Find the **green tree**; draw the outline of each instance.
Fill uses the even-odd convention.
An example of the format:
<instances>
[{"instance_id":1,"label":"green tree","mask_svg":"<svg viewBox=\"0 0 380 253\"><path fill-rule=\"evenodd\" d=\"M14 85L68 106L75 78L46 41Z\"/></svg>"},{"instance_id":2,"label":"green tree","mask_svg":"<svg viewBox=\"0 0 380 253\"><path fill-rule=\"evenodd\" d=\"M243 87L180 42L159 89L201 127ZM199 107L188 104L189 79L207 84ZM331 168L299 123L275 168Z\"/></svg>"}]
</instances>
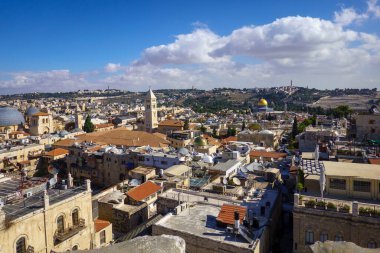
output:
<instances>
[{"instance_id":1,"label":"green tree","mask_svg":"<svg viewBox=\"0 0 380 253\"><path fill-rule=\"evenodd\" d=\"M205 133L207 129L203 124L202 124L200 128L200 131L203 133Z\"/></svg>"},{"instance_id":2,"label":"green tree","mask_svg":"<svg viewBox=\"0 0 380 253\"><path fill-rule=\"evenodd\" d=\"M256 123L255 123L250 125L249 126L248 128L253 131L257 131L255 130L259 131L263 129L261 127L260 124Z\"/></svg>"},{"instance_id":3,"label":"green tree","mask_svg":"<svg viewBox=\"0 0 380 253\"><path fill-rule=\"evenodd\" d=\"M217 136L217 132L216 128L214 128L212 134L212 135L215 139Z\"/></svg>"},{"instance_id":4,"label":"green tree","mask_svg":"<svg viewBox=\"0 0 380 253\"><path fill-rule=\"evenodd\" d=\"M86 133L94 132L95 128L94 124L91 121L91 119L89 115L86 118L83 129Z\"/></svg>"},{"instance_id":5,"label":"green tree","mask_svg":"<svg viewBox=\"0 0 380 253\"><path fill-rule=\"evenodd\" d=\"M298 122L296 116L294 118L292 129L292 137L295 138L298 133Z\"/></svg>"},{"instance_id":6,"label":"green tree","mask_svg":"<svg viewBox=\"0 0 380 253\"><path fill-rule=\"evenodd\" d=\"M189 130L189 121L187 118L184 123L184 130Z\"/></svg>"},{"instance_id":7,"label":"green tree","mask_svg":"<svg viewBox=\"0 0 380 253\"><path fill-rule=\"evenodd\" d=\"M243 121L241 129L243 131L244 129L245 131L246 125L245 121Z\"/></svg>"},{"instance_id":8,"label":"green tree","mask_svg":"<svg viewBox=\"0 0 380 253\"><path fill-rule=\"evenodd\" d=\"M231 129L231 135L229 136L236 136L237 132L237 131L235 127Z\"/></svg>"}]
</instances>

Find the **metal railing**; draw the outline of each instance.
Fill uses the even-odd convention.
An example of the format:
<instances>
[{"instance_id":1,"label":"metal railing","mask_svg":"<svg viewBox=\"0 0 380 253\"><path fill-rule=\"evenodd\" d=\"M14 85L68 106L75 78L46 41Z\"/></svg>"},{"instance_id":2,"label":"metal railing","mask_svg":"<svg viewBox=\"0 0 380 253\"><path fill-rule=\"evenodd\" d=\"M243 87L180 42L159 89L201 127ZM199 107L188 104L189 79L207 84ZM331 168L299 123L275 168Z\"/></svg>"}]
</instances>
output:
<instances>
[{"instance_id":1,"label":"metal railing","mask_svg":"<svg viewBox=\"0 0 380 253\"><path fill-rule=\"evenodd\" d=\"M85 220L82 218L80 218L78 224L72 226L60 231L60 230L57 229L54 235L54 237L56 244L60 243L60 242L64 241L73 236L85 228Z\"/></svg>"}]
</instances>

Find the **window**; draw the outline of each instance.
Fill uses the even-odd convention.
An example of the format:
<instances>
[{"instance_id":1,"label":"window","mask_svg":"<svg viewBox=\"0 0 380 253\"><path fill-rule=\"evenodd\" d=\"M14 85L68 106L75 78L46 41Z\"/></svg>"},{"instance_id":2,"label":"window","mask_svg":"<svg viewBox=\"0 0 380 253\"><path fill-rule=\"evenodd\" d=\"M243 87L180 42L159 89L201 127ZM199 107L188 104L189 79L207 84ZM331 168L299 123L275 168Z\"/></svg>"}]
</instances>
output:
<instances>
[{"instance_id":1,"label":"window","mask_svg":"<svg viewBox=\"0 0 380 253\"><path fill-rule=\"evenodd\" d=\"M370 182L362 181L356 181L355 179L354 184L354 191L363 192L370 192L371 184Z\"/></svg>"},{"instance_id":2,"label":"window","mask_svg":"<svg viewBox=\"0 0 380 253\"><path fill-rule=\"evenodd\" d=\"M161 164L166 165L169 163L166 161L161 161Z\"/></svg>"},{"instance_id":3,"label":"window","mask_svg":"<svg viewBox=\"0 0 380 253\"><path fill-rule=\"evenodd\" d=\"M105 230L104 230L100 232L100 244L104 244L106 241L106 237Z\"/></svg>"},{"instance_id":4,"label":"window","mask_svg":"<svg viewBox=\"0 0 380 253\"><path fill-rule=\"evenodd\" d=\"M370 125L375 124L375 120L374 119L370 119L369 122L369 124L372 124Z\"/></svg>"},{"instance_id":5,"label":"window","mask_svg":"<svg viewBox=\"0 0 380 253\"><path fill-rule=\"evenodd\" d=\"M75 209L72 213L72 224L75 225L79 225L79 213L78 209Z\"/></svg>"},{"instance_id":6,"label":"window","mask_svg":"<svg viewBox=\"0 0 380 253\"><path fill-rule=\"evenodd\" d=\"M331 178L330 181L330 188L334 189L345 190L346 188L346 181L345 179L341 179Z\"/></svg>"},{"instance_id":7,"label":"window","mask_svg":"<svg viewBox=\"0 0 380 253\"><path fill-rule=\"evenodd\" d=\"M321 232L320 237L320 241L323 242L328 240L328 236L327 232Z\"/></svg>"},{"instance_id":8,"label":"window","mask_svg":"<svg viewBox=\"0 0 380 253\"><path fill-rule=\"evenodd\" d=\"M368 248L373 248L371 249L377 248L376 242L372 240L370 240L367 245Z\"/></svg>"},{"instance_id":9,"label":"window","mask_svg":"<svg viewBox=\"0 0 380 253\"><path fill-rule=\"evenodd\" d=\"M64 218L63 216L59 216L57 220L57 228L58 232L62 233L64 230Z\"/></svg>"},{"instance_id":10,"label":"window","mask_svg":"<svg viewBox=\"0 0 380 253\"><path fill-rule=\"evenodd\" d=\"M306 230L305 243L306 244L313 244L314 242L314 235L313 231L309 230L307 232Z\"/></svg>"},{"instance_id":11,"label":"window","mask_svg":"<svg viewBox=\"0 0 380 253\"><path fill-rule=\"evenodd\" d=\"M26 242L25 237L21 237L21 238L17 240L16 245L16 253L26 253Z\"/></svg>"},{"instance_id":12,"label":"window","mask_svg":"<svg viewBox=\"0 0 380 253\"><path fill-rule=\"evenodd\" d=\"M334 239L336 241L343 241L343 236L341 234L337 234Z\"/></svg>"},{"instance_id":13,"label":"window","mask_svg":"<svg viewBox=\"0 0 380 253\"><path fill-rule=\"evenodd\" d=\"M76 245L72 247L72 251L74 251L78 250L78 246Z\"/></svg>"}]
</instances>

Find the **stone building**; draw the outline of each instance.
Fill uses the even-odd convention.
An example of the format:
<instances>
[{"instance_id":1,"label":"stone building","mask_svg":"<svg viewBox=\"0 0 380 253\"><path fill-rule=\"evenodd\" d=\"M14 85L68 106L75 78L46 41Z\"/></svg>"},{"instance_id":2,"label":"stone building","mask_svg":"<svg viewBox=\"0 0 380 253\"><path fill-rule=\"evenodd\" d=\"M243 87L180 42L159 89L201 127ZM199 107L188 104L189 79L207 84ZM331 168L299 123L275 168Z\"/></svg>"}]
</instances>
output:
<instances>
[{"instance_id":1,"label":"stone building","mask_svg":"<svg viewBox=\"0 0 380 253\"><path fill-rule=\"evenodd\" d=\"M0 212L0 240L2 243L0 251L5 253L14 252L18 253L31 252L39 253L52 252L60 252L74 250L84 250L93 248L94 223L92 217L92 207L90 182L88 181L85 187L72 188L70 187L66 190L54 188L36 194L28 197L21 201L10 202L1 207Z\"/></svg>"},{"instance_id":2,"label":"stone building","mask_svg":"<svg viewBox=\"0 0 380 253\"><path fill-rule=\"evenodd\" d=\"M18 129L24 125L25 121L25 120L21 112L20 113L17 109L10 107L0 107L0 137L3 139L8 139L8 133L18 131Z\"/></svg>"},{"instance_id":3,"label":"stone building","mask_svg":"<svg viewBox=\"0 0 380 253\"><path fill-rule=\"evenodd\" d=\"M305 188L308 192L302 192L294 196L293 227L293 237L294 243L293 248L294 252L309 252L309 246L317 241L327 241L327 240L352 242L362 247L371 248L376 248L380 247L380 171L380 165L361 164L337 162L323 162L306 161L301 165L305 175ZM323 199L322 201L320 190L320 171L324 169L326 182Z\"/></svg>"},{"instance_id":4,"label":"stone building","mask_svg":"<svg viewBox=\"0 0 380 253\"><path fill-rule=\"evenodd\" d=\"M36 136L44 134L52 133L55 131L54 126L53 118L51 114L49 113L43 112L39 112L32 115L30 121L30 134Z\"/></svg>"},{"instance_id":5,"label":"stone building","mask_svg":"<svg viewBox=\"0 0 380 253\"><path fill-rule=\"evenodd\" d=\"M162 133L163 134L167 134L176 131L180 131L184 130L184 122L178 120L166 119L168 120L161 121L158 125L158 132Z\"/></svg>"},{"instance_id":6,"label":"stone building","mask_svg":"<svg viewBox=\"0 0 380 253\"><path fill-rule=\"evenodd\" d=\"M376 113L372 113L360 114L355 116L354 124L353 124L352 128L353 137L357 139L358 141L371 140L379 140L380 138L380 113Z\"/></svg>"}]
</instances>

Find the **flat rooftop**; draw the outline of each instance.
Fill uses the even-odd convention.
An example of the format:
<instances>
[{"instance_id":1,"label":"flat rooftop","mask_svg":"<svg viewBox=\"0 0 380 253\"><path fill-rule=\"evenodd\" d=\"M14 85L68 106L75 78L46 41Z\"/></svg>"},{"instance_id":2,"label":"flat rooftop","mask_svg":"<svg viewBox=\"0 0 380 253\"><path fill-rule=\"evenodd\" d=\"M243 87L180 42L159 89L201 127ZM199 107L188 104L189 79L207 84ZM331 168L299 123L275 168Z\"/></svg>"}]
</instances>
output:
<instances>
[{"instance_id":1,"label":"flat rooftop","mask_svg":"<svg viewBox=\"0 0 380 253\"><path fill-rule=\"evenodd\" d=\"M239 247L245 248L249 248L249 244L245 239L241 237L236 237L230 233L226 232L226 229L217 227L216 217L217 217L221 209L221 206L214 205L210 204L204 204L198 203L191 206L178 215L168 216L155 224L175 231L179 231L183 233L192 234L196 236L229 244Z\"/></svg>"},{"instance_id":2,"label":"flat rooftop","mask_svg":"<svg viewBox=\"0 0 380 253\"><path fill-rule=\"evenodd\" d=\"M30 197L26 198L22 198L9 204L5 204L2 209L12 220L44 208L44 192L42 191ZM49 200L49 204L52 205L79 194L86 191L86 186L81 186L79 187L73 188L65 190L55 189L49 189L48 192Z\"/></svg>"},{"instance_id":3,"label":"flat rooftop","mask_svg":"<svg viewBox=\"0 0 380 253\"><path fill-rule=\"evenodd\" d=\"M380 180L380 165L354 163L336 162L324 161L325 172L326 176L337 176L350 177L366 179L373 179Z\"/></svg>"}]
</instances>

